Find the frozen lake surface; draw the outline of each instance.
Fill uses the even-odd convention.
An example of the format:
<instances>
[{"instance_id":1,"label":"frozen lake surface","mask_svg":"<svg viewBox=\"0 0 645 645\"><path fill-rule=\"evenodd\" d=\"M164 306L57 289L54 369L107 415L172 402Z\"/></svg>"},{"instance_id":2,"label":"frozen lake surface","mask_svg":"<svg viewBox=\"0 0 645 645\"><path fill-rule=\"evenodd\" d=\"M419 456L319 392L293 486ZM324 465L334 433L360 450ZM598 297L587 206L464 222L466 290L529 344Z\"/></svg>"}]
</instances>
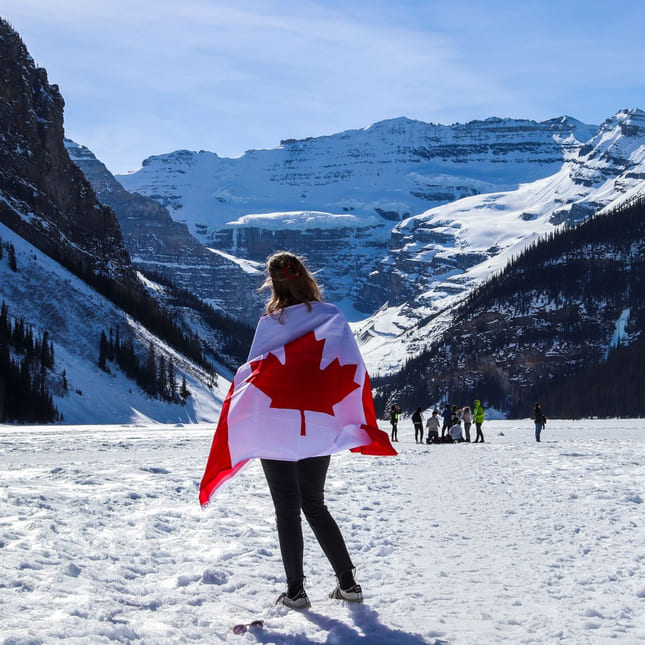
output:
<instances>
[{"instance_id":1,"label":"frozen lake surface","mask_svg":"<svg viewBox=\"0 0 645 645\"><path fill-rule=\"evenodd\" d=\"M333 456L327 487L327 502L343 531L367 600L359 606L327 599L335 579L309 528L305 528L305 568L312 609L298 613L272 604L284 586L272 504L258 461L252 463L219 492L206 510L198 505L198 487L211 443L213 425L71 426L20 427L0 425L0 644L201 643L459 644L524 643L645 643L645 420L549 421L540 444L534 442L532 421L486 421L484 445L416 445L411 423L404 421L399 429L398 458L374 458L345 453ZM265 628L234 636L230 626L263 618Z\"/></svg>"}]
</instances>

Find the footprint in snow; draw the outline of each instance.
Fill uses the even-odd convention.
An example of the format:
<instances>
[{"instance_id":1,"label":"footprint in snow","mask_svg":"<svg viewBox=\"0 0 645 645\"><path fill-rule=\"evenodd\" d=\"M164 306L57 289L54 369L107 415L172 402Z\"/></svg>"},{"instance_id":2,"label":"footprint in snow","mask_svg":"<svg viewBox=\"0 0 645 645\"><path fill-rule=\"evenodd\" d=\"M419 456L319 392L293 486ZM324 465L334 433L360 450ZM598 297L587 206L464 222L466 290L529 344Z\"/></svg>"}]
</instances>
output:
<instances>
[{"instance_id":1,"label":"footprint in snow","mask_svg":"<svg viewBox=\"0 0 645 645\"><path fill-rule=\"evenodd\" d=\"M171 474L169 473L171 472L164 468L158 467L141 467L140 470L145 472L149 472L153 474Z\"/></svg>"}]
</instances>

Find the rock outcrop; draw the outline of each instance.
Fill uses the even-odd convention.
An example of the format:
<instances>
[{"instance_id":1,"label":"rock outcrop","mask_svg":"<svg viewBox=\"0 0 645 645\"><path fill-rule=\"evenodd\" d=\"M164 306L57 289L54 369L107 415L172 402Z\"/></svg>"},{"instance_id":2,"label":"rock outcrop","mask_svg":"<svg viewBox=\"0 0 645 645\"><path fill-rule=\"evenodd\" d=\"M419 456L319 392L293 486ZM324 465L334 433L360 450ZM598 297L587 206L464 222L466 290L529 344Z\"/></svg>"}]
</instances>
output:
<instances>
[{"instance_id":1,"label":"rock outcrop","mask_svg":"<svg viewBox=\"0 0 645 645\"><path fill-rule=\"evenodd\" d=\"M256 290L261 284L263 264L254 265L247 262L244 269L235 260L207 248L190 234L186 225L174 221L166 208L154 200L135 193L128 192L123 187L89 149L67 139L65 143L72 160L82 171L92 186L102 204L109 206L115 213L121 228L125 244L135 266L170 279L174 284L195 294L210 305L232 317L254 324L262 311L263 304Z\"/></svg>"},{"instance_id":2,"label":"rock outcrop","mask_svg":"<svg viewBox=\"0 0 645 645\"><path fill-rule=\"evenodd\" d=\"M0 19L0 119L2 144L0 148L0 220L32 244L75 272L115 281L126 288L132 282L133 274L117 220L111 209L99 203L92 188L80 170L70 160L64 145L63 113L64 103L57 86L49 85L46 70L36 67L20 37L6 21Z\"/></svg>"}]
</instances>

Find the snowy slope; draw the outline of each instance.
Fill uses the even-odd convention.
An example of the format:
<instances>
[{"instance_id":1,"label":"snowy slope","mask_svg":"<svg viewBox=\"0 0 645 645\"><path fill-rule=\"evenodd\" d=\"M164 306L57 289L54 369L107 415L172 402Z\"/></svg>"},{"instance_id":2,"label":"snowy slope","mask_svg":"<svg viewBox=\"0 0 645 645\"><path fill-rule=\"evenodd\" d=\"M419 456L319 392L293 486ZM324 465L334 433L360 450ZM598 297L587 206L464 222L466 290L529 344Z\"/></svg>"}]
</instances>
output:
<instances>
[{"instance_id":1,"label":"snowy slope","mask_svg":"<svg viewBox=\"0 0 645 645\"><path fill-rule=\"evenodd\" d=\"M575 223L611 204L615 206L645 191L645 111L623 111L603 124L595 137L581 150L581 154L569 160L552 176L521 186L515 190L470 197L433 209L404 221L394 229L389 254L370 278L394 284L397 274L404 283L398 299L355 327L361 338L369 370L384 373L400 367L406 356L413 354L429 340L436 338L450 321L450 309L472 289L504 266L511 258L536 239L547 234L563 223Z\"/></svg>"},{"instance_id":2,"label":"snowy slope","mask_svg":"<svg viewBox=\"0 0 645 645\"><path fill-rule=\"evenodd\" d=\"M201 426L148 426L0 427L0 641L3 645L47 643L69 645L203 643L243 643L375 645L466 645L481 644L568 645L635 645L645 640L645 578L643 504L645 497L645 423L636 420L570 421L549 420L540 444L534 443L531 420L484 422L485 445L415 445L410 421L401 422L398 458L373 458L344 453L332 457L326 499L343 532L365 593L365 604L353 606L326 598L335 583L332 571L309 529L305 527L305 568L312 609L292 612L273 604L285 587L271 501L259 463L253 462L218 493L205 512L198 507L197 490L212 438L212 428ZM265 628L236 637L232 625L263 619Z\"/></svg>"},{"instance_id":3,"label":"snowy slope","mask_svg":"<svg viewBox=\"0 0 645 645\"><path fill-rule=\"evenodd\" d=\"M0 301L6 301L10 317L24 317L26 324L32 326L38 335L48 330L55 352L55 375L50 378L55 404L67 423L128 423L141 419L162 422L212 421L216 419L227 387L226 379L220 378L213 390L207 388L208 378L202 369L188 361L75 276L25 241L1 223L0 236L4 243L12 243L16 250L18 272L11 271L6 260L0 262ZM115 366L111 366L112 374L108 374L98 368L100 333L119 326L123 340L129 335L145 348L152 341L158 354L174 361L179 379L185 374L188 388L192 393L185 406L161 402L146 395ZM68 394L62 391L63 370L69 382Z\"/></svg>"}]
</instances>

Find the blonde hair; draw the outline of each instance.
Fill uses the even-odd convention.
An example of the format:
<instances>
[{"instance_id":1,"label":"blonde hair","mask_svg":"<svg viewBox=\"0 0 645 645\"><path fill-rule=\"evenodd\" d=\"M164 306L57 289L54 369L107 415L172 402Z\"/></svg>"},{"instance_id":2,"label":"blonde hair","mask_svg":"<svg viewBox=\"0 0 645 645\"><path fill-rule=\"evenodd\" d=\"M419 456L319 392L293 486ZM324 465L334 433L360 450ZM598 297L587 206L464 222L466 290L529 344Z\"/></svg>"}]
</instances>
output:
<instances>
[{"instance_id":1,"label":"blonde hair","mask_svg":"<svg viewBox=\"0 0 645 645\"><path fill-rule=\"evenodd\" d=\"M284 251L273 253L267 260L266 270L268 275L260 290L271 289L271 295L265 309L269 314L295 304L306 303L309 310L311 310L310 301L322 301L321 289L314 278L305 267L303 259L291 253Z\"/></svg>"}]
</instances>

